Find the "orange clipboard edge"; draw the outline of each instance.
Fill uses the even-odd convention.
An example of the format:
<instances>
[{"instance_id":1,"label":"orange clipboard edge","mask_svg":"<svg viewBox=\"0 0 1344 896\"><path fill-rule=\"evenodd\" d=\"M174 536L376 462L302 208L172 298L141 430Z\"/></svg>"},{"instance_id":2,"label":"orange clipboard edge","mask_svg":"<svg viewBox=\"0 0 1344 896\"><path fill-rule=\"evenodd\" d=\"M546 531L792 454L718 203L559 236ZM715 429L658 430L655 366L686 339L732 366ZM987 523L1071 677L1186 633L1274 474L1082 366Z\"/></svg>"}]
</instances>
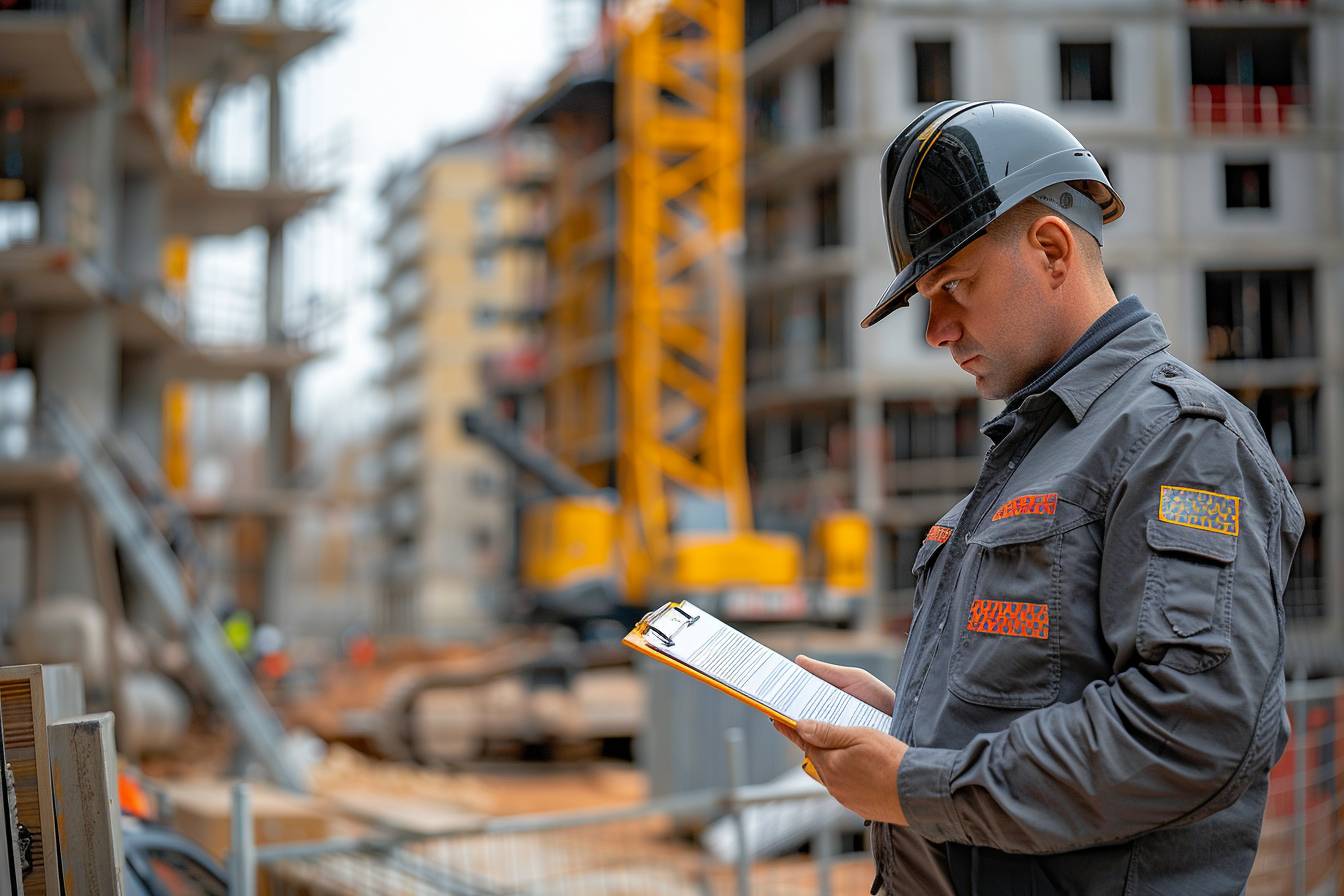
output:
<instances>
[{"instance_id":1,"label":"orange clipboard edge","mask_svg":"<svg viewBox=\"0 0 1344 896\"><path fill-rule=\"evenodd\" d=\"M622 639L622 644L657 661L692 677L765 714L774 720L796 729L797 721L781 714L762 703L704 674L684 663L650 647L641 638L648 628L647 615ZM818 783L822 783L820 777L810 759L805 756L802 766L803 770ZM681 602L671 602L671 606L678 606Z\"/></svg>"}]
</instances>

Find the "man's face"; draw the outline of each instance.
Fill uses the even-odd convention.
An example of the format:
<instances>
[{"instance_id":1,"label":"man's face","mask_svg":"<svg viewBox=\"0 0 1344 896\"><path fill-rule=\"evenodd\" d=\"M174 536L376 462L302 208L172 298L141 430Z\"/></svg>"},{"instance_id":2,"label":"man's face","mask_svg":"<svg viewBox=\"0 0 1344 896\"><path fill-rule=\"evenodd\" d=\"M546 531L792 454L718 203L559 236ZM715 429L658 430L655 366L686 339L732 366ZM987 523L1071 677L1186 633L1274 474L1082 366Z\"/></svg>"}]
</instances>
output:
<instances>
[{"instance_id":1,"label":"man's face","mask_svg":"<svg viewBox=\"0 0 1344 896\"><path fill-rule=\"evenodd\" d=\"M918 281L917 287L931 305L925 337L930 347L945 347L963 370L974 376L978 394L985 399L1008 398L1061 355L1053 305L1058 296L1050 286L1038 253L1032 253L1024 235L1008 241L991 235L980 237Z\"/></svg>"}]
</instances>

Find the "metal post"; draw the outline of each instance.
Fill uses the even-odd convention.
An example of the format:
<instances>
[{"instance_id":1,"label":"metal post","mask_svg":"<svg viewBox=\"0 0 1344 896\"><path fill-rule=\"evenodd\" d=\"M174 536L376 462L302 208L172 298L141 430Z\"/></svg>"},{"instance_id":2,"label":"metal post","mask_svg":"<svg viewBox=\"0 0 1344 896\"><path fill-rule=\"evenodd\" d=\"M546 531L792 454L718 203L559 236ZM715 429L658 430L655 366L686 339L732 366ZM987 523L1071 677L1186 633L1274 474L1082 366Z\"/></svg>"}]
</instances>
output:
<instances>
[{"instance_id":1,"label":"metal post","mask_svg":"<svg viewBox=\"0 0 1344 896\"><path fill-rule=\"evenodd\" d=\"M244 782L236 782L232 787L231 822L231 835L229 861L229 896L256 896L256 849L248 785Z\"/></svg>"},{"instance_id":2,"label":"metal post","mask_svg":"<svg viewBox=\"0 0 1344 896\"><path fill-rule=\"evenodd\" d=\"M1292 708L1292 735L1294 743L1294 773L1293 870L1292 879L1294 896L1306 896L1307 890L1307 817L1306 808L1307 786L1307 765L1309 757L1309 747L1307 743L1307 701L1300 690ZM1305 683L1306 676L1303 670L1299 668L1294 675L1294 684Z\"/></svg>"},{"instance_id":3,"label":"metal post","mask_svg":"<svg viewBox=\"0 0 1344 896\"><path fill-rule=\"evenodd\" d=\"M812 840L812 853L817 875L817 896L831 896L832 890L831 883L833 858L836 851L836 832L833 826L828 822L814 836Z\"/></svg>"},{"instance_id":4,"label":"metal post","mask_svg":"<svg viewBox=\"0 0 1344 896\"><path fill-rule=\"evenodd\" d=\"M742 808L738 802L738 789L745 785L745 755L744 736L741 728L731 727L725 733L728 756L729 790L728 797L729 809L737 836L737 856L736 863L738 896L749 896L751 861L748 845L745 821Z\"/></svg>"}]
</instances>

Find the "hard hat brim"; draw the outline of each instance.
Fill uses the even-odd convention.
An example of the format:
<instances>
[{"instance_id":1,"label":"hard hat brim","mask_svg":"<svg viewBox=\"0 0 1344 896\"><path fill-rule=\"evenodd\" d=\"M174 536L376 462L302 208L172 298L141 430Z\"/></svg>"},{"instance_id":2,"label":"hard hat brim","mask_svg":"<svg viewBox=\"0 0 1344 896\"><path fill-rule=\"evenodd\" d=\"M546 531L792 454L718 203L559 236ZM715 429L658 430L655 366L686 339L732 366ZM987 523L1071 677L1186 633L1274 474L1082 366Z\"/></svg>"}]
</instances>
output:
<instances>
[{"instance_id":1,"label":"hard hat brim","mask_svg":"<svg viewBox=\"0 0 1344 896\"><path fill-rule=\"evenodd\" d=\"M938 266L988 231L986 226L980 226L956 241L944 252L927 254L916 259L899 272L876 305L861 322L861 328L867 328L877 323L893 312L909 305L911 297L918 291L916 284L924 275Z\"/></svg>"}]
</instances>

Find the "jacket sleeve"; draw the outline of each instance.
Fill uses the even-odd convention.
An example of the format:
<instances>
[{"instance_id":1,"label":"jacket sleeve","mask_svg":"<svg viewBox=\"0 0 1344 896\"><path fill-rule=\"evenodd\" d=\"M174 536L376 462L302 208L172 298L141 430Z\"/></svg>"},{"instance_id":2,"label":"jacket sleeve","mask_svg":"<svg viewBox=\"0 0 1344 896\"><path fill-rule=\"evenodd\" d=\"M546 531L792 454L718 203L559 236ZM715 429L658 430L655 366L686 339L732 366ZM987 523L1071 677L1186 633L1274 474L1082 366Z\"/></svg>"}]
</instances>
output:
<instances>
[{"instance_id":1,"label":"jacket sleeve","mask_svg":"<svg viewBox=\"0 0 1344 896\"><path fill-rule=\"evenodd\" d=\"M1284 745L1283 661L1284 633L1279 602L1301 525L1301 511L1277 469L1264 469L1238 434L1217 419L1179 417L1142 448L1113 491L1105 522L1098 604L1103 633L1115 657L1111 678L1091 683L1076 702L1056 704L1022 715L1003 731L978 735L962 750L910 748L899 770L898 791L911 827L930 840L959 842L1021 853L1059 852L1126 839L1163 826L1193 822L1232 804L1276 760Z\"/></svg>"}]
</instances>

